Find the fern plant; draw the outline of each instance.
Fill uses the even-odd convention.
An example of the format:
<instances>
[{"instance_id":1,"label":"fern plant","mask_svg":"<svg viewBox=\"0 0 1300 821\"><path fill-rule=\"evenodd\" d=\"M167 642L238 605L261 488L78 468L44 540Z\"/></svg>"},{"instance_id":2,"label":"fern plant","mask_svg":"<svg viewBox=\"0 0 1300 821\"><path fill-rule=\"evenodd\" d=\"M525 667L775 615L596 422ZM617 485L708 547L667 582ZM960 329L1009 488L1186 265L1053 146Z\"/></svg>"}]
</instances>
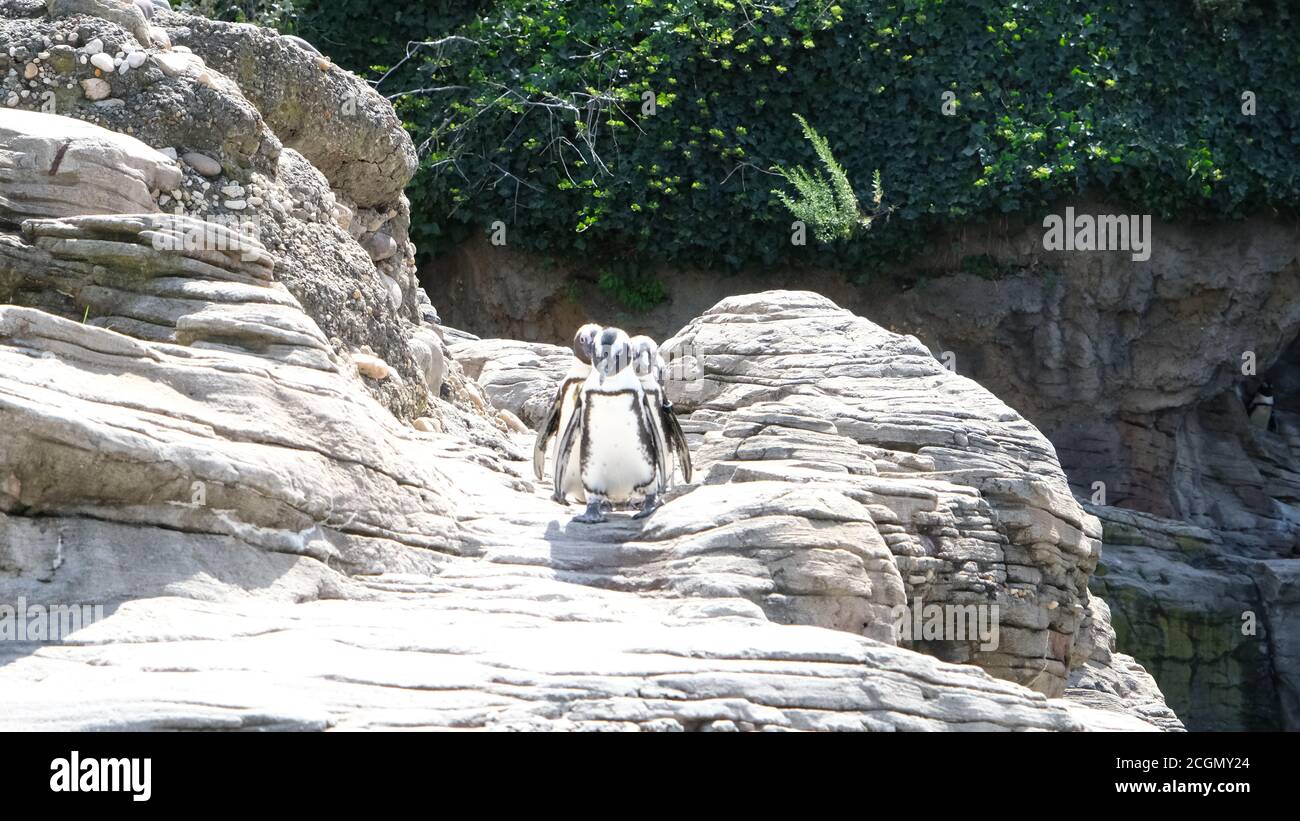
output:
<instances>
[{"instance_id":1,"label":"fern plant","mask_svg":"<svg viewBox=\"0 0 1300 821\"><path fill-rule=\"evenodd\" d=\"M811 171L801 166L789 169L777 166L771 169L794 187L797 197L781 190L772 191L795 218L811 228L816 239L825 243L852 238L859 230L869 228L873 217L863 214L856 195L844 169L834 158L826 138L821 135L799 114L794 114L826 171L818 169ZM880 208L884 195L879 170L873 173L873 200L876 210Z\"/></svg>"}]
</instances>

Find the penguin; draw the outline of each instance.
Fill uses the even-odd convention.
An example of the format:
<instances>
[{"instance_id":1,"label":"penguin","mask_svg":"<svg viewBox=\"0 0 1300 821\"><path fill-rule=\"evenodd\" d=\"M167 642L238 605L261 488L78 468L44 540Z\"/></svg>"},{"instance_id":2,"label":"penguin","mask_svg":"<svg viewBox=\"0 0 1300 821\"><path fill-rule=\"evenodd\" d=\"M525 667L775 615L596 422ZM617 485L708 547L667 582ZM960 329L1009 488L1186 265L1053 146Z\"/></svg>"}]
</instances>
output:
<instances>
[{"instance_id":1,"label":"penguin","mask_svg":"<svg viewBox=\"0 0 1300 821\"><path fill-rule=\"evenodd\" d=\"M1275 430L1273 416L1274 399L1270 382L1264 380L1248 404L1248 411L1251 423L1257 429L1268 431Z\"/></svg>"},{"instance_id":2,"label":"penguin","mask_svg":"<svg viewBox=\"0 0 1300 821\"><path fill-rule=\"evenodd\" d=\"M645 497L642 508L633 518L647 517L657 507L662 457L652 420L658 409L652 409L635 369L630 365L634 354L627 334L616 328L605 328L598 337L592 357L592 370L578 395L577 403L557 447L555 485L558 494L571 479L573 456L577 454L577 470L587 503L586 511L572 520L579 523L597 523L606 521L604 510L607 504L626 502L637 496Z\"/></svg>"},{"instance_id":3,"label":"penguin","mask_svg":"<svg viewBox=\"0 0 1300 821\"><path fill-rule=\"evenodd\" d=\"M592 356L597 337L603 328L596 324L585 324L578 329L573 340L574 359L559 386L546 418L536 436L533 457L534 475L539 482L543 479L547 444L553 436L566 429L573 412L579 392L592 370ZM562 504L567 504L567 496L573 496L580 501L586 501L579 479L575 452L571 483L563 488L558 483L551 498ZM555 474L559 474L557 457Z\"/></svg>"},{"instance_id":4,"label":"penguin","mask_svg":"<svg viewBox=\"0 0 1300 821\"><path fill-rule=\"evenodd\" d=\"M633 347L634 365L651 408L655 411L652 419L661 450L663 469L659 492L664 492L669 489L673 475L670 453L675 455L685 482L691 482L692 465L688 446L672 405L665 394L664 385L667 369L654 340L647 336L635 336L630 341Z\"/></svg>"}]
</instances>

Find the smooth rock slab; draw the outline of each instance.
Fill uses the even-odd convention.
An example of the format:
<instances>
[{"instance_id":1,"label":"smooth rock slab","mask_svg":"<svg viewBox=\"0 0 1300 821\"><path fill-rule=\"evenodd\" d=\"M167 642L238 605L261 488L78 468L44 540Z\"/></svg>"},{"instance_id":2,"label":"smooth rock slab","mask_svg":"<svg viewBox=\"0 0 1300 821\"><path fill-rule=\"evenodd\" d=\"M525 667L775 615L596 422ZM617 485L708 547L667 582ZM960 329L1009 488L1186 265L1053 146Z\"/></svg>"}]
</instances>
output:
<instances>
[{"instance_id":1,"label":"smooth rock slab","mask_svg":"<svg viewBox=\"0 0 1300 821\"><path fill-rule=\"evenodd\" d=\"M497 407L507 409L535 429L544 421L556 391L573 358L572 349L560 346L501 339L468 339L461 341L453 341L450 348L453 357L462 364L467 376L476 379Z\"/></svg>"},{"instance_id":2,"label":"smooth rock slab","mask_svg":"<svg viewBox=\"0 0 1300 821\"><path fill-rule=\"evenodd\" d=\"M435 596L282 604L247 601L216 604L169 597L126 602L105 620L75 633L64 647L7 642L0 649L0 686L7 695L0 730L293 729L694 730L729 721L739 730L1082 730L1063 706L969 666L952 665L836 631L771 625L755 618L636 599L567 584L523 580L509 592L450 588ZM416 589L420 578L394 577L391 584Z\"/></svg>"},{"instance_id":3,"label":"smooth rock slab","mask_svg":"<svg viewBox=\"0 0 1300 821\"><path fill-rule=\"evenodd\" d=\"M132 137L72 118L15 109L6 113L0 124L0 220L15 222L34 217L57 217L90 214L153 213L159 210L149 192L177 188L183 179L179 167L164 155Z\"/></svg>"}]
</instances>

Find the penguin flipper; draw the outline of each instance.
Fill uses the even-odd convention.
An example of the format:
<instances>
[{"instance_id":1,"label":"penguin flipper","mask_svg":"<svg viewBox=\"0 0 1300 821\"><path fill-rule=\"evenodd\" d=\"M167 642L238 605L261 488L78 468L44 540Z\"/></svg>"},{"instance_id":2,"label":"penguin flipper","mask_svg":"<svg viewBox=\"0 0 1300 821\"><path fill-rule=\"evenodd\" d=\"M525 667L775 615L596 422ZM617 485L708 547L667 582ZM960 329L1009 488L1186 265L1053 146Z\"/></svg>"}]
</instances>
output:
<instances>
[{"instance_id":1,"label":"penguin flipper","mask_svg":"<svg viewBox=\"0 0 1300 821\"><path fill-rule=\"evenodd\" d=\"M580 393L576 400L574 408L567 425L557 444L555 456L555 466L553 472L553 482L554 498L561 500L565 498L564 490L566 474L569 466L571 450L581 442L581 425L583 405L582 397ZM556 424L558 427L558 415Z\"/></svg>"},{"instance_id":2,"label":"penguin flipper","mask_svg":"<svg viewBox=\"0 0 1300 821\"><path fill-rule=\"evenodd\" d=\"M683 477L686 483L690 483L692 475L692 466L689 448L673 407L672 403L665 399L660 409L660 416L667 441L674 451L682 471Z\"/></svg>"},{"instance_id":3,"label":"penguin flipper","mask_svg":"<svg viewBox=\"0 0 1300 821\"><path fill-rule=\"evenodd\" d=\"M547 416L536 435L533 456L533 466L536 479L540 481L544 478L545 456L548 442L558 431L561 408L566 387L562 384L557 392Z\"/></svg>"},{"instance_id":4,"label":"penguin flipper","mask_svg":"<svg viewBox=\"0 0 1300 821\"><path fill-rule=\"evenodd\" d=\"M659 492L667 491L671 477L671 464L668 453L666 435L653 400L650 395L642 394L642 415L648 434L647 438L654 450L652 457L659 479Z\"/></svg>"}]
</instances>

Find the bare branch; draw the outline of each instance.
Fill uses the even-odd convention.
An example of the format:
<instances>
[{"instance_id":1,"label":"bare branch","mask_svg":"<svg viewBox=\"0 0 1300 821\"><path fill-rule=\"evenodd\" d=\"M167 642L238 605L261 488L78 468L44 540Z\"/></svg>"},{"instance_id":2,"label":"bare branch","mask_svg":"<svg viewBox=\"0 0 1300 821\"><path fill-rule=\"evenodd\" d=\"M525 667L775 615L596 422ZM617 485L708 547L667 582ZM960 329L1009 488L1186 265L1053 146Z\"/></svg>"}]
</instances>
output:
<instances>
[{"instance_id":1,"label":"bare branch","mask_svg":"<svg viewBox=\"0 0 1300 821\"><path fill-rule=\"evenodd\" d=\"M406 48L405 56L394 65L377 80L372 83L376 89L392 74L414 56L421 48L428 47L439 48L444 45L452 43L464 43L477 44L477 41L458 35L453 35L436 40L426 41L408 41Z\"/></svg>"}]
</instances>

